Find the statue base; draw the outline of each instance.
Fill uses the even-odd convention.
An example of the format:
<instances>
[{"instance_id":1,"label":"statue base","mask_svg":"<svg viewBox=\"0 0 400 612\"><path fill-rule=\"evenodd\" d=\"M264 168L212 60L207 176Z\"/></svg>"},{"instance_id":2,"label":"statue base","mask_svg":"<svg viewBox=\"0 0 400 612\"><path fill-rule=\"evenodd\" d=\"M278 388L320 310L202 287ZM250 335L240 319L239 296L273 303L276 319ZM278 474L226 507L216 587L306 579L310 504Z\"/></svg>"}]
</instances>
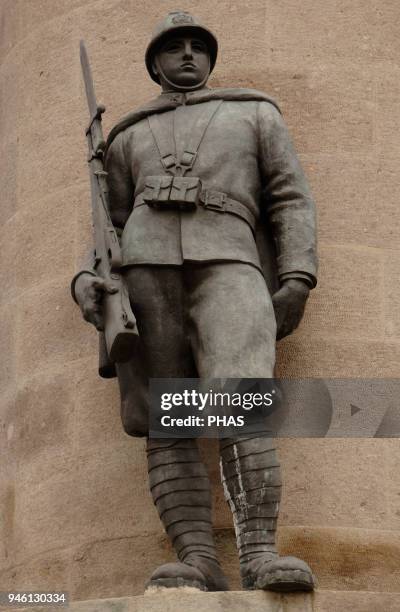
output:
<instances>
[{"instance_id":1,"label":"statue base","mask_svg":"<svg viewBox=\"0 0 400 612\"><path fill-rule=\"evenodd\" d=\"M74 601L66 608L60 606L50 607L19 608L20 612L61 612L66 609L70 612L227 612L244 612L312 612L328 612L350 610L354 612L375 612L380 609L389 612L399 612L399 593L356 591L335 591L319 590L312 594L301 593L279 594L263 591L236 591L209 593L204 593L192 588L183 588L177 589L153 589L140 596L80 601Z\"/></svg>"}]
</instances>

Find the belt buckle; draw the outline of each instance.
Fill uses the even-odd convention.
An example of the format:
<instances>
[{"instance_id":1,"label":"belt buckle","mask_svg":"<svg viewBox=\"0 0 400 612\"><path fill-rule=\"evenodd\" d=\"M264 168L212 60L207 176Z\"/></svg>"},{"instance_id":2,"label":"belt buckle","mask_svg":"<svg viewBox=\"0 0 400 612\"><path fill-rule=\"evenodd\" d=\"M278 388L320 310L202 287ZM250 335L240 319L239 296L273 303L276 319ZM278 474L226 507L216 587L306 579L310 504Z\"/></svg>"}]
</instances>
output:
<instances>
[{"instance_id":1,"label":"belt buckle","mask_svg":"<svg viewBox=\"0 0 400 612\"><path fill-rule=\"evenodd\" d=\"M221 192L210 192L206 191L204 201L204 208L208 209L221 212L225 212L225 203L227 198L225 193Z\"/></svg>"}]
</instances>

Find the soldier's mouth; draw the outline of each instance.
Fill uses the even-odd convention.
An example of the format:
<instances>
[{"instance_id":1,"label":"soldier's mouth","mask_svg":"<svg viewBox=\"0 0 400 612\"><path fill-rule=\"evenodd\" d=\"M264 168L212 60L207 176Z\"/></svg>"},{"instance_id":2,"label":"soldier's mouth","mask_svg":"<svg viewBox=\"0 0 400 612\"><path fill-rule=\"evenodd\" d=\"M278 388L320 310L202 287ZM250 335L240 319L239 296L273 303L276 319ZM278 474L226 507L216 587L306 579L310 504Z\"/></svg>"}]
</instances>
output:
<instances>
[{"instance_id":1,"label":"soldier's mouth","mask_svg":"<svg viewBox=\"0 0 400 612\"><path fill-rule=\"evenodd\" d=\"M196 69L196 65L195 65L192 63L185 63L181 65L181 68L184 69Z\"/></svg>"}]
</instances>

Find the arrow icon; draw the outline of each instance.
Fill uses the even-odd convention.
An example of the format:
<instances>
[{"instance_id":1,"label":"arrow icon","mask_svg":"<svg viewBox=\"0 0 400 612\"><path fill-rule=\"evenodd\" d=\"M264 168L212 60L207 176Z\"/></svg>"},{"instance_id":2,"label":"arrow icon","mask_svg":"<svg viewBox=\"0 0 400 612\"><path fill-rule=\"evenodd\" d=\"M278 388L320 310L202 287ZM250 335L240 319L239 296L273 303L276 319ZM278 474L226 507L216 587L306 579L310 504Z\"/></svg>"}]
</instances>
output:
<instances>
[{"instance_id":1,"label":"arrow icon","mask_svg":"<svg viewBox=\"0 0 400 612\"><path fill-rule=\"evenodd\" d=\"M361 409L356 406L352 404L350 404L351 410L351 416L353 416L357 413L361 411Z\"/></svg>"}]
</instances>

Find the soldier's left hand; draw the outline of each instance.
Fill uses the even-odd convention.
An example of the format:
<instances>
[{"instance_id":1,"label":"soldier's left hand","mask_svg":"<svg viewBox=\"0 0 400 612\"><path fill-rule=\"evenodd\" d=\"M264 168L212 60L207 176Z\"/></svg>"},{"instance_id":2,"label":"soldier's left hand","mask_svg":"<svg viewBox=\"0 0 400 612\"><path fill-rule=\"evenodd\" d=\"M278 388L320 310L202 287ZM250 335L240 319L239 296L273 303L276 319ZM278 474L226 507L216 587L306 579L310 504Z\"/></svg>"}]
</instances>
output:
<instances>
[{"instance_id":1,"label":"soldier's left hand","mask_svg":"<svg viewBox=\"0 0 400 612\"><path fill-rule=\"evenodd\" d=\"M281 339L293 332L298 326L302 318L304 312L305 306L310 290L306 282L295 279L288 279L276 293L272 296L272 300L274 308L277 325L277 340Z\"/></svg>"}]
</instances>

